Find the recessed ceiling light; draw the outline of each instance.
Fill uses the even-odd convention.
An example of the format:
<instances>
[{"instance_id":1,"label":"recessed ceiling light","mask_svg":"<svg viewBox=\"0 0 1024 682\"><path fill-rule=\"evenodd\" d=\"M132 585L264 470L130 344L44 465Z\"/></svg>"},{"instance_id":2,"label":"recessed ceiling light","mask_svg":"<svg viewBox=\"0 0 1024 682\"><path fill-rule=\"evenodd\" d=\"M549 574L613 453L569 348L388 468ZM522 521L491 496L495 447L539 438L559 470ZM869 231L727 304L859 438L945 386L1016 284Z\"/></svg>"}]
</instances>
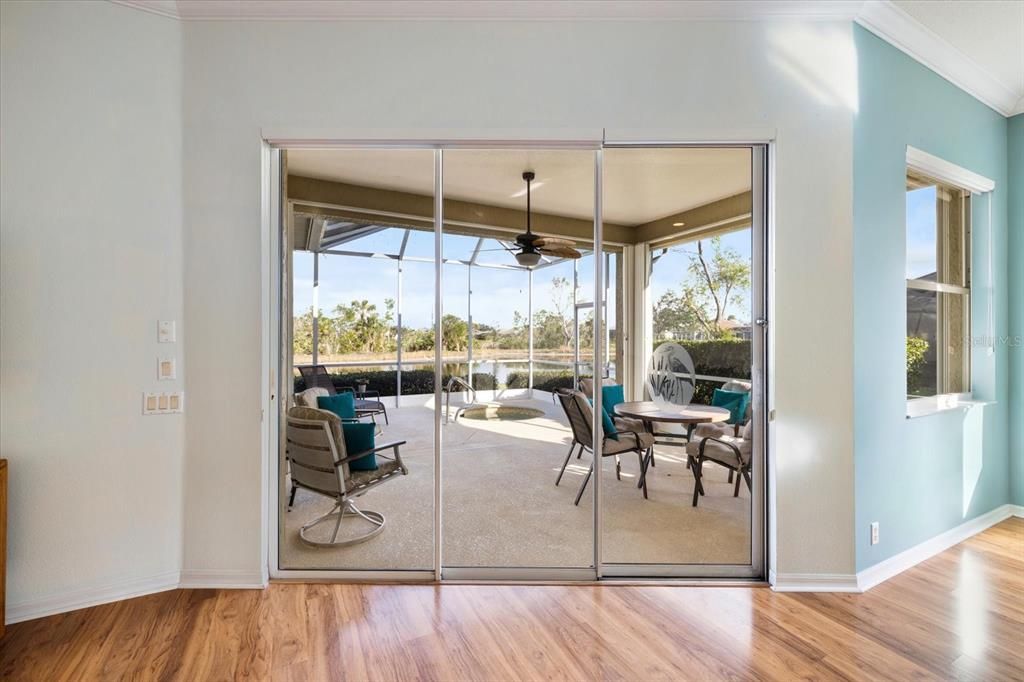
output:
<instances>
[{"instance_id":1,"label":"recessed ceiling light","mask_svg":"<svg viewBox=\"0 0 1024 682\"><path fill-rule=\"evenodd\" d=\"M671 226L676 227L681 227L685 225L685 223L683 222L676 222Z\"/></svg>"}]
</instances>

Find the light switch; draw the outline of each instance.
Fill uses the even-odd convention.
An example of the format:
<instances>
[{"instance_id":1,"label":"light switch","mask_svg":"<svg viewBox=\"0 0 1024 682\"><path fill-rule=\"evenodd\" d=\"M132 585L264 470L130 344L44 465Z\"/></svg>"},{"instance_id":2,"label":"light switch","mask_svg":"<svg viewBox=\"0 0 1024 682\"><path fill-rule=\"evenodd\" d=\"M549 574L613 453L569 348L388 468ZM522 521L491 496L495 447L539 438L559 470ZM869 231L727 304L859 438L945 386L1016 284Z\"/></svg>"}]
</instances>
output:
<instances>
[{"instance_id":1,"label":"light switch","mask_svg":"<svg viewBox=\"0 0 1024 682\"><path fill-rule=\"evenodd\" d=\"M175 360L172 358L163 358L158 360L158 380L172 380L176 378L176 371Z\"/></svg>"},{"instance_id":2,"label":"light switch","mask_svg":"<svg viewBox=\"0 0 1024 682\"><path fill-rule=\"evenodd\" d=\"M143 408L143 414L147 415L154 414L163 414L182 413L184 409L184 396L183 392L173 392L171 393L144 393Z\"/></svg>"},{"instance_id":3,"label":"light switch","mask_svg":"<svg viewBox=\"0 0 1024 682\"><path fill-rule=\"evenodd\" d=\"M172 343L176 342L176 328L175 321L171 320L162 320L158 322L158 343Z\"/></svg>"}]
</instances>

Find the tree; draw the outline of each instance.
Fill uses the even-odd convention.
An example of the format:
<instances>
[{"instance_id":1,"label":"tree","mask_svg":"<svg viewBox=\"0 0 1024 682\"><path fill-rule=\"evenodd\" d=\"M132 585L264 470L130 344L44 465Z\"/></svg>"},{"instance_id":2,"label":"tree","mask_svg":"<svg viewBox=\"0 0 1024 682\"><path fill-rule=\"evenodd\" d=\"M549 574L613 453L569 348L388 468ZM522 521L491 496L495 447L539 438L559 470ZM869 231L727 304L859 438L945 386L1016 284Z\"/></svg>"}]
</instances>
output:
<instances>
[{"instance_id":1,"label":"tree","mask_svg":"<svg viewBox=\"0 0 1024 682\"><path fill-rule=\"evenodd\" d=\"M680 295L672 290L668 290L654 303L653 318L653 331L656 339L673 338L684 338L701 330L701 326L691 310L684 303Z\"/></svg>"},{"instance_id":2,"label":"tree","mask_svg":"<svg viewBox=\"0 0 1024 682\"><path fill-rule=\"evenodd\" d=\"M743 299L743 291L750 287L750 265L734 250L722 247L720 236L710 239L710 253L706 253L703 240L696 241L696 252L690 252L690 263L688 269L691 279L683 282L680 290L683 309L690 313L707 335L712 338L720 338L732 335L730 331L723 329L722 322L729 317L728 310L731 305L739 305Z\"/></svg>"},{"instance_id":3,"label":"tree","mask_svg":"<svg viewBox=\"0 0 1024 682\"><path fill-rule=\"evenodd\" d=\"M552 280L552 290L551 295L552 303L559 320L562 337L562 346L568 346L573 339L574 311L574 292L567 278L555 276Z\"/></svg>"},{"instance_id":4,"label":"tree","mask_svg":"<svg viewBox=\"0 0 1024 682\"><path fill-rule=\"evenodd\" d=\"M442 331L443 347L445 351L462 351L467 349L468 341L468 323L457 316L450 314L443 315L441 327Z\"/></svg>"}]
</instances>

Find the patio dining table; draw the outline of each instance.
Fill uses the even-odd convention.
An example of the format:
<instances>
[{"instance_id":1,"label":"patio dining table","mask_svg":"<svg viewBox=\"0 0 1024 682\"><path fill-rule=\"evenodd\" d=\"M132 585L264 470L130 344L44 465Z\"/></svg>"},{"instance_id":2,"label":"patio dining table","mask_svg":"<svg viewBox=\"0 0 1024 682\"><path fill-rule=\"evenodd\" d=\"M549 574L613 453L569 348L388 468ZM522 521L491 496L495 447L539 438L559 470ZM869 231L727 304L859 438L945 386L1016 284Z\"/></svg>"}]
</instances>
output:
<instances>
[{"instance_id":1,"label":"patio dining table","mask_svg":"<svg viewBox=\"0 0 1024 682\"><path fill-rule=\"evenodd\" d=\"M642 421L646 430L656 437L655 444L684 447L685 443L668 440L657 440L657 436L680 437L673 434L659 434L653 429L656 422L686 425L687 429L686 439L688 442L696 424L723 422L729 420L731 414L729 410L719 407L704 405L687 405L661 404L651 401L622 402L614 407L617 415ZM642 485L646 475L647 467L654 467L653 448L644 466L638 485Z\"/></svg>"}]
</instances>

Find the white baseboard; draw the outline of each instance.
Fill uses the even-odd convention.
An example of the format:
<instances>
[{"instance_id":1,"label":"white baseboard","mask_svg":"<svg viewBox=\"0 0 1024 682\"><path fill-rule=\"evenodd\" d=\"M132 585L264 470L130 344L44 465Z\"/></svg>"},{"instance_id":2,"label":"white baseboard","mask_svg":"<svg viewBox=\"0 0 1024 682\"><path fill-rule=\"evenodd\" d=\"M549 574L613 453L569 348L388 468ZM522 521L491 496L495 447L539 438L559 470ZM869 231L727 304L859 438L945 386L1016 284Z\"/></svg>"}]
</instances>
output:
<instances>
[{"instance_id":1,"label":"white baseboard","mask_svg":"<svg viewBox=\"0 0 1024 682\"><path fill-rule=\"evenodd\" d=\"M100 585L63 592L27 601L8 603L6 613L6 624L15 623L150 594L179 588L179 571L170 571L152 576L125 580L111 584Z\"/></svg>"},{"instance_id":2,"label":"white baseboard","mask_svg":"<svg viewBox=\"0 0 1024 682\"><path fill-rule=\"evenodd\" d=\"M859 592L856 575L850 574L812 574L778 573L771 571L769 575L769 581L773 590L781 592Z\"/></svg>"},{"instance_id":3,"label":"white baseboard","mask_svg":"<svg viewBox=\"0 0 1024 682\"><path fill-rule=\"evenodd\" d=\"M220 589L264 589L267 584L267 578L259 571L237 570L228 569L224 570L214 569L183 569L181 573L179 587L185 589L215 588Z\"/></svg>"},{"instance_id":4,"label":"white baseboard","mask_svg":"<svg viewBox=\"0 0 1024 682\"><path fill-rule=\"evenodd\" d=\"M5 621L9 624L20 622L170 590L207 588L228 589L264 589L268 579L258 571L234 570L214 570L188 569L183 571L171 571L147 577L128 579L116 583L77 589L22 602L8 603Z\"/></svg>"},{"instance_id":5,"label":"white baseboard","mask_svg":"<svg viewBox=\"0 0 1024 682\"><path fill-rule=\"evenodd\" d=\"M1024 516L1024 507L1006 504L991 511L966 522L857 573L856 582L861 591L866 591L886 580L916 565L1012 516Z\"/></svg>"}]
</instances>

